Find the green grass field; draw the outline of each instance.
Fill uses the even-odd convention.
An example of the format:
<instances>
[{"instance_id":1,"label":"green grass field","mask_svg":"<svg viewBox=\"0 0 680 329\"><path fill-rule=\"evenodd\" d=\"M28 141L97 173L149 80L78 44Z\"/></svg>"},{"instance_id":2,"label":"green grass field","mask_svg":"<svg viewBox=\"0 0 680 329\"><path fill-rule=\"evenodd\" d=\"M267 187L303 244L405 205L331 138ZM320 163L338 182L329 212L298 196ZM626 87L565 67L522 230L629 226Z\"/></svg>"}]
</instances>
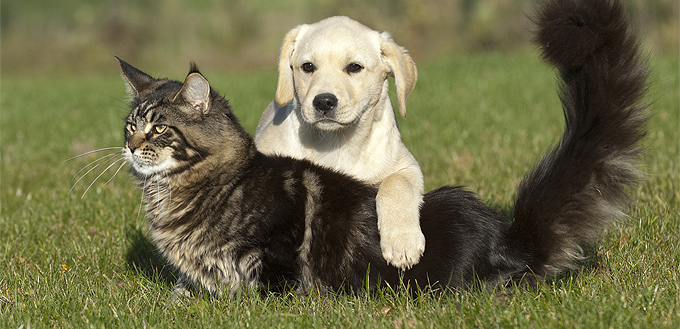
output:
<instances>
[{"instance_id":1,"label":"green grass field","mask_svg":"<svg viewBox=\"0 0 680 329\"><path fill-rule=\"evenodd\" d=\"M652 75L649 99L654 116L649 124L648 151L641 165L648 179L631 193L633 201L629 221L613 226L589 252L585 268L528 291L514 288L409 297L398 289L366 295L287 296L243 296L220 300L199 299L185 305L168 303L174 278L147 238L148 228L140 209L140 192L124 170L111 180L115 165L88 189L95 178L116 156L71 186L85 171L78 171L103 155L117 153L116 149L64 161L90 150L121 145L127 104L116 61L112 57L109 76L2 77L1 113L0 326L9 328L84 327L188 327L205 328L254 327L266 328L349 327L425 328L440 327L540 327L603 328L676 327L680 325L680 177L678 168L680 132L678 58L652 58ZM399 121L405 143L420 162L428 190L444 184L465 185L502 214L510 214L516 186L524 173L559 138L563 125L553 72L539 61L536 54L489 54L485 55L460 55L419 64L420 79L408 102L408 117ZM252 133L262 111L273 96L277 77L274 71L223 74L201 67L213 86L228 97L245 127ZM151 75L183 79L188 62Z\"/></svg>"}]
</instances>

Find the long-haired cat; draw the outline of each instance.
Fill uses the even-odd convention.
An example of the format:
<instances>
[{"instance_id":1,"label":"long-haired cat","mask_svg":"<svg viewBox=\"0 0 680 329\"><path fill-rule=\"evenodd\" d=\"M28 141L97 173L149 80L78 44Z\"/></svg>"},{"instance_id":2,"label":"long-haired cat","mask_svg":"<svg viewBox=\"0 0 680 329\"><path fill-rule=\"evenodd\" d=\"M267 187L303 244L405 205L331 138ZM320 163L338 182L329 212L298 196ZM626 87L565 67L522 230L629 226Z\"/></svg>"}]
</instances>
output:
<instances>
[{"instance_id":1,"label":"long-haired cat","mask_svg":"<svg viewBox=\"0 0 680 329\"><path fill-rule=\"evenodd\" d=\"M233 114L226 100L212 88L194 66L184 82L153 78L121 60L121 66L133 100L125 131L124 157L132 164L131 171L143 188L152 239L169 262L181 273L177 288L197 287L218 295L244 288L275 289L290 286L301 290L355 290L405 283L411 286L437 285L463 288L477 281L496 284L525 277L546 278L577 267L582 256L581 245L595 241L603 227L622 214L622 208L628 199L625 190L636 182L639 174L635 168L646 119L645 106L638 105L645 91L647 68L639 54L637 40L629 30L619 1L568 0L548 2L539 13L537 40L543 50L543 58L559 69L566 128L560 142L528 173L518 189L513 221L509 222L480 202L475 196L459 187L444 187L425 194L420 223L429 245L420 263L403 273L388 265L381 256L375 206L376 189L357 180L309 162L260 154Z\"/></svg>"}]
</instances>

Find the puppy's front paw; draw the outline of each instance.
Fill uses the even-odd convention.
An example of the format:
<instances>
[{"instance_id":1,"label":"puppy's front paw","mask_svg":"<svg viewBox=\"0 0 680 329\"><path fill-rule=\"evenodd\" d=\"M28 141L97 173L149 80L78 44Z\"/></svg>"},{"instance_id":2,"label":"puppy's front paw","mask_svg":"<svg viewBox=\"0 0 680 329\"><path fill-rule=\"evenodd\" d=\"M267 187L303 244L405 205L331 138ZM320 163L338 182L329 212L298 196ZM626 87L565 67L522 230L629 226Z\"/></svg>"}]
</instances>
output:
<instances>
[{"instance_id":1,"label":"puppy's front paw","mask_svg":"<svg viewBox=\"0 0 680 329\"><path fill-rule=\"evenodd\" d=\"M381 248L383 256L387 263L403 270L407 270L418 263L425 250L425 238L420 230L408 230L399 232L381 232Z\"/></svg>"}]
</instances>

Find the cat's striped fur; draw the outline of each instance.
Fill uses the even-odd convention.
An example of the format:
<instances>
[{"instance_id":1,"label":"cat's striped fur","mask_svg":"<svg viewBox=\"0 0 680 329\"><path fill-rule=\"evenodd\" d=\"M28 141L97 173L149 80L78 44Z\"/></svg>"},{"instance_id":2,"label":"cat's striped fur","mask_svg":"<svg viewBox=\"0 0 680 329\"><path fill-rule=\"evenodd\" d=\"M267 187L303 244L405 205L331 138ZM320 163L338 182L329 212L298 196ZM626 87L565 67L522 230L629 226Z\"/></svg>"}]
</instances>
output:
<instances>
[{"instance_id":1,"label":"cat's striped fur","mask_svg":"<svg viewBox=\"0 0 680 329\"><path fill-rule=\"evenodd\" d=\"M429 245L420 263L401 274L381 257L375 206L376 189L337 172L303 161L259 154L251 137L240 127L226 100L210 87L207 81L194 67L184 82L153 78L122 61L121 66L133 98L132 111L127 119L125 156L143 188L152 239L171 264L181 273L179 288L194 286L218 295L244 288L276 290L289 285L303 291L373 288L388 283L395 286L405 279L411 286L430 284L464 287L480 279L492 285L525 277L549 277L577 267L582 256L581 245L595 241L603 227L622 214L622 208L628 199L625 190L639 179L635 164L640 152L638 144L644 135L645 106L637 105L644 93L647 70L618 0L551 0L540 10L538 38L545 59L558 68L563 81L561 94L567 126L561 141L525 178L518 191L513 222L506 221L462 188L444 187L425 194L420 223Z\"/></svg>"}]
</instances>

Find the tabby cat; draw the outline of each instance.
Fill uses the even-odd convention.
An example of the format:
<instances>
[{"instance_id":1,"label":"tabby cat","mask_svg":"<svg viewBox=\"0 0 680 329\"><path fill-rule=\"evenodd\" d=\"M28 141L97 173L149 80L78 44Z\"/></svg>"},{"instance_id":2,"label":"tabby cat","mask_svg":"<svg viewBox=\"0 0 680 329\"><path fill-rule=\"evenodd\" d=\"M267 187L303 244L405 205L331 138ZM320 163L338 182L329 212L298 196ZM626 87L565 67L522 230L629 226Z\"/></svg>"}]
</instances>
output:
<instances>
[{"instance_id":1,"label":"tabby cat","mask_svg":"<svg viewBox=\"0 0 680 329\"><path fill-rule=\"evenodd\" d=\"M570 0L548 2L539 13L537 42L542 46L543 57L558 68L562 81L561 96L567 125L561 140L525 178L518 190L513 222L506 221L461 187L444 187L425 194L420 223L429 245L420 263L403 273L387 265L381 254L375 207L376 188L306 161L263 155L256 150L252 139L239 124L226 100L211 88L205 77L193 66L184 82L153 78L121 60L122 71L133 99L125 130L124 158L132 165L131 171L143 188L151 237L161 252L180 274L177 289L200 289L219 295L246 288L276 290L291 286L301 291L372 289L385 284L417 286L434 285L463 288L474 282L497 284L526 277L542 279L580 266L581 245L595 241L601 229L621 214L627 200L626 189L637 181L638 174L634 165L640 154L639 143L644 134L645 107L638 104L645 91L647 68L639 56L636 38L630 33L619 1Z\"/></svg>"}]
</instances>

